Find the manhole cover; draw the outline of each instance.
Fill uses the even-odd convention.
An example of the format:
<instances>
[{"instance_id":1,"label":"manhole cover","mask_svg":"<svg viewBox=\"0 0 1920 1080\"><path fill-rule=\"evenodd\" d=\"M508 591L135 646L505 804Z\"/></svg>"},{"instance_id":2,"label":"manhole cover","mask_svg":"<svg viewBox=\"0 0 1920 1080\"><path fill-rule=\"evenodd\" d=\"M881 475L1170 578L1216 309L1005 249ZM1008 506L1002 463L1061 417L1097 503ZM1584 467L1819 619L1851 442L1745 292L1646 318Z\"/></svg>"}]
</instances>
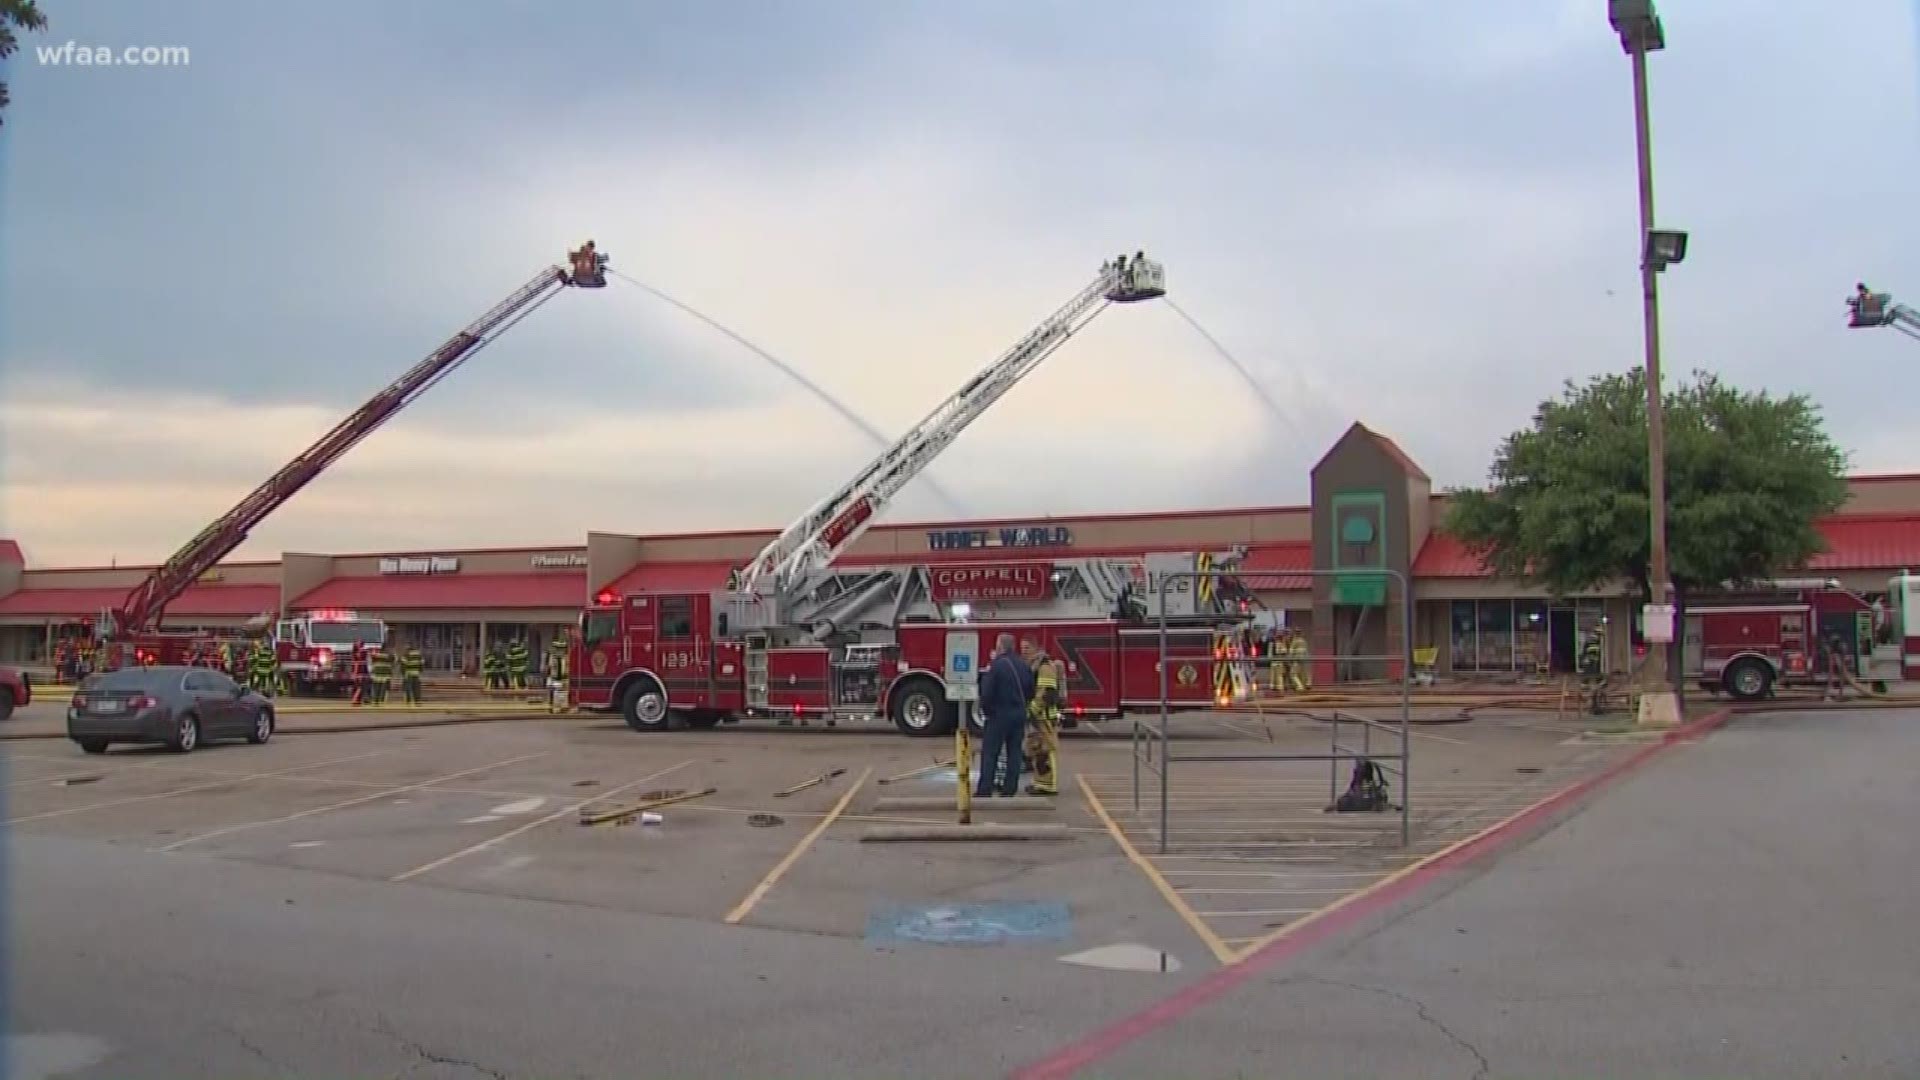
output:
<instances>
[{"instance_id":1,"label":"manhole cover","mask_svg":"<svg viewBox=\"0 0 1920 1080\"><path fill-rule=\"evenodd\" d=\"M1538 767L1517 767L1515 771L1522 774L1540 774L1543 770Z\"/></svg>"},{"instance_id":2,"label":"manhole cover","mask_svg":"<svg viewBox=\"0 0 1920 1080\"><path fill-rule=\"evenodd\" d=\"M749 816L746 820L749 826L765 828L778 826L784 824L784 819L776 815L763 813L757 813Z\"/></svg>"},{"instance_id":3,"label":"manhole cover","mask_svg":"<svg viewBox=\"0 0 1920 1080\"><path fill-rule=\"evenodd\" d=\"M573 782L572 786L581 788L588 787L597 786L599 781L591 779L585 779Z\"/></svg>"},{"instance_id":4,"label":"manhole cover","mask_svg":"<svg viewBox=\"0 0 1920 1080\"><path fill-rule=\"evenodd\" d=\"M94 783L104 778L100 775L91 775L65 778L53 782L58 786L73 786Z\"/></svg>"}]
</instances>

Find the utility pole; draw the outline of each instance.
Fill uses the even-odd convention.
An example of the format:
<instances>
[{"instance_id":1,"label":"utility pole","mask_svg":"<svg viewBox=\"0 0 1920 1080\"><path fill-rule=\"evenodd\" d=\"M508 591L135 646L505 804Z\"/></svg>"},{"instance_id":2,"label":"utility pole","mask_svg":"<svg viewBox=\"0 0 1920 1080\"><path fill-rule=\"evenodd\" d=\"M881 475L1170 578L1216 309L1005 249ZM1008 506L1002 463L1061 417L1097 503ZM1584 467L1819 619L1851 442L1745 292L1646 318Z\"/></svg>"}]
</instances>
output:
<instances>
[{"instance_id":1,"label":"utility pole","mask_svg":"<svg viewBox=\"0 0 1920 1080\"><path fill-rule=\"evenodd\" d=\"M1680 702L1669 672L1669 648L1676 637L1666 534L1666 466L1659 336L1658 273L1685 258L1686 233L1655 229L1647 66L1647 53L1664 49L1664 33L1652 0L1608 0L1610 22L1631 62L1635 118L1643 305L1644 361L1649 460L1648 483L1650 518L1649 592L1643 611L1643 631L1649 648L1643 674L1637 721L1647 725L1672 725L1680 721Z\"/></svg>"}]
</instances>

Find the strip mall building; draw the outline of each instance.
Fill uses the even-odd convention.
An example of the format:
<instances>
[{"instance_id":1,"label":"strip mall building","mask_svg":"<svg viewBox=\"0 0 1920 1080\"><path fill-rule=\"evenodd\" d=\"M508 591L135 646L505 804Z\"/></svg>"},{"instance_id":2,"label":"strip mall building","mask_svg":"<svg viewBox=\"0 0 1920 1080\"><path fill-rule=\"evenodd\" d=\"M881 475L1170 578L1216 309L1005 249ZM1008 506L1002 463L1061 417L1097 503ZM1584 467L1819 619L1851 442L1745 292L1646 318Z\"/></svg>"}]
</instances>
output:
<instances>
[{"instance_id":1,"label":"strip mall building","mask_svg":"<svg viewBox=\"0 0 1920 1080\"><path fill-rule=\"evenodd\" d=\"M1311 571L1382 568L1406 573L1414 581L1414 648L1434 647L1439 671L1493 676L1571 668L1582 636L1598 625L1631 626L1635 608L1620 588L1560 599L1490 574L1456 540L1436 528L1445 510L1426 473L1391 440L1356 423L1312 470L1310 506L875 526L841 560L849 565L919 562L947 564L1246 547L1245 568L1268 606L1309 631L1316 652L1398 653L1398 622L1367 613L1369 598L1341 595L1334 579ZM523 636L536 653L595 596L629 592L721 589L729 569L748 561L774 534L768 530L646 536L593 533L579 546L336 555L289 553L274 561L224 563L168 607L168 628L236 629L262 616L345 609L387 621L399 648L418 646L435 672L474 671L486 642ZM1920 475L1854 477L1844 510L1819 525L1829 548L1804 569L1865 594L1883 594L1889 576L1920 565ZM43 663L60 630L116 605L150 568L27 568L18 544L0 539L0 662ZM1625 666L1635 635L1607 634L1612 666Z\"/></svg>"}]
</instances>

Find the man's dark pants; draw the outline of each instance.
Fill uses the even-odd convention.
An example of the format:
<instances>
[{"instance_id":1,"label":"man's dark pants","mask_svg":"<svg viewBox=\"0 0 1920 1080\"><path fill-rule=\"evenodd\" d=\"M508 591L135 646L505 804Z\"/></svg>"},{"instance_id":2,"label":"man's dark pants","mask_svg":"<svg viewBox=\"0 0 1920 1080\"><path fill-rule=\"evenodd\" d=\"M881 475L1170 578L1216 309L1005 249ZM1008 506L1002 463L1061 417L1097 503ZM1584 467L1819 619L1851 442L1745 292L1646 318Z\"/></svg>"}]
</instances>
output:
<instances>
[{"instance_id":1,"label":"man's dark pants","mask_svg":"<svg viewBox=\"0 0 1920 1080\"><path fill-rule=\"evenodd\" d=\"M1017 794L1019 777L1023 767L1023 752L1024 730L1026 719L1022 712L1006 716L990 717L986 720L979 762L979 772L974 794L982 798L990 796L1002 753L1006 759L1005 774L998 794L1010 797Z\"/></svg>"}]
</instances>

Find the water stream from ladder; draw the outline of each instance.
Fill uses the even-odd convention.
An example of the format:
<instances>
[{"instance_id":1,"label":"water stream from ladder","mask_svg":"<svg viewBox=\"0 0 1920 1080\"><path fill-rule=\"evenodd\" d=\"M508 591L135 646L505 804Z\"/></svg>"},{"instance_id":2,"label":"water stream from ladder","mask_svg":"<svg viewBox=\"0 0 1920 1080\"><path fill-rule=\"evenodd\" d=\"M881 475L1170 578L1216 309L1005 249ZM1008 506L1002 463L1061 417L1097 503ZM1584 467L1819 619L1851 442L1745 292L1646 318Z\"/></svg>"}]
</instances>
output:
<instances>
[{"instance_id":1,"label":"water stream from ladder","mask_svg":"<svg viewBox=\"0 0 1920 1080\"><path fill-rule=\"evenodd\" d=\"M1304 438L1304 418L1282 407L1278 400L1230 350L1193 316L1169 299L1165 301L1170 309L1202 337L1222 360L1234 371L1275 419L1292 432L1295 438Z\"/></svg>"},{"instance_id":2,"label":"water stream from ladder","mask_svg":"<svg viewBox=\"0 0 1920 1080\"><path fill-rule=\"evenodd\" d=\"M608 269L608 274L636 287L714 329L745 349L784 375L865 435L882 450L894 442L849 406L792 365L716 319L662 290L616 270ZM917 481L963 519L967 516L958 501L939 487L931 478L923 474Z\"/></svg>"}]
</instances>

